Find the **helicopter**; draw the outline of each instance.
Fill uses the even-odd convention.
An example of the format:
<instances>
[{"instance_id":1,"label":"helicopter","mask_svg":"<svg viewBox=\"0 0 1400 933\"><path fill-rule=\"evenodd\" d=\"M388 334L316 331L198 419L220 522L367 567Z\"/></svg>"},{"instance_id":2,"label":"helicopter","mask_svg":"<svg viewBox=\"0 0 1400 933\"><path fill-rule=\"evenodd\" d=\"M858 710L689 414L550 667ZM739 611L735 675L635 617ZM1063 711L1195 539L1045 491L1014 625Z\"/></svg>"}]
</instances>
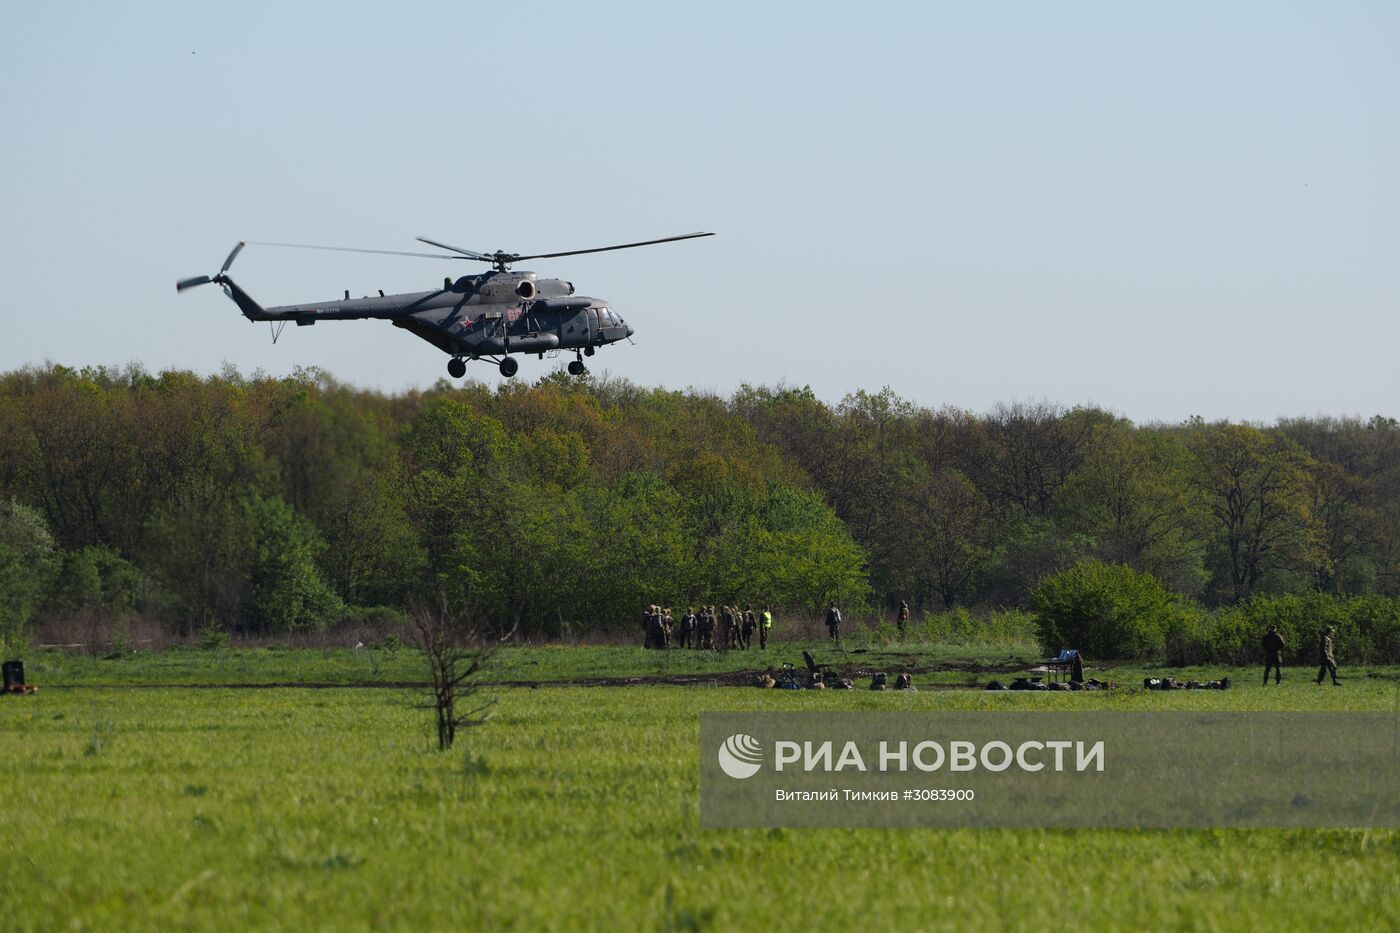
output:
<instances>
[{"instance_id":1,"label":"helicopter","mask_svg":"<svg viewBox=\"0 0 1400 933\"><path fill-rule=\"evenodd\" d=\"M534 272L514 272L509 268L516 262L608 251L715 235L698 232L597 248L525 255L497 250L490 254L464 249L422 237L415 239L448 253L425 253L241 240L229 254L218 273L177 280L177 293L210 283L219 285L250 322L270 322L275 343L288 321L306 327L322 321L381 319L424 339L450 356L446 370L455 379L466 373L466 360L485 360L496 363L503 378L516 375L520 362L511 354L574 352L576 358L568 363L568 373L578 376L588 372L582 359L593 356L598 348L630 338L636 332L604 300L578 296L571 281L538 278ZM341 299L264 308L226 274L238 255L248 245L477 261L492 264L492 269L478 274L444 278L441 289L423 292L350 298L348 289Z\"/></svg>"}]
</instances>

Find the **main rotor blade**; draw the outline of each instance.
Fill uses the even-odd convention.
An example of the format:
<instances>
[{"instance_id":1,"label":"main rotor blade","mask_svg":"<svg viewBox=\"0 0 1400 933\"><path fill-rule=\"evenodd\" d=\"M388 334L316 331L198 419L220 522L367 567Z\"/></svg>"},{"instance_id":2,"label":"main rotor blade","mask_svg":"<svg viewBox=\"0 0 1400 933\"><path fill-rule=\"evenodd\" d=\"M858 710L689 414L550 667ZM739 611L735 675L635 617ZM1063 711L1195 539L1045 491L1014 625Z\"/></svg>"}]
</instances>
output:
<instances>
[{"instance_id":1,"label":"main rotor blade","mask_svg":"<svg viewBox=\"0 0 1400 933\"><path fill-rule=\"evenodd\" d=\"M240 241L233 249L227 257L220 270L220 274L226 273L232 264L236 257L246 244L244 241Z\"/></svg>"},{"instance_id":2,"label":"main rotor blade","mask_svg":"<svg viewBox=\"0 0 1400 933\"><path fill-rule=\"evenodd\" d=\"M421 236L415 238L419 241L444 249L461 254L464 257L482 261L494 262L496 257L477 252L456 247L445 244Z\"/></svg>"},{"instance_id":3,"label":"main rotor blade","mask_svg":"<svg viewBox=\"0 0 1400 933\"><path fill-rule=\"evenodd\" d=\"M256 245L293 248L373 254L406 256L422 258L450 259L479 258L475 256L469 257L437 254L357 248L259 241L247 241L250 245Z\"/></svg>"},{"instance_id":4,"label":"main rotor blade","mask_svg":"<svg viewBox=\"0 0 1400 933\"><path fill-rule=\"evenodd\" d=\"M178 280L176 286L177 292L181 292L189 288L211 283L213 278L208 275Z\"/></svg>"},{"instance_id":5,"label":"main rotor blade","mask_svg":"<svg viewBox=\"0 0 1400 933\"><path fill-rule=\"evenodd\" d=\"M711 236L716 234L707 232L698 232L664 238L603 247L542 254L520 255L513 255L510 262L541 258L551 258L623 249L674 241Z\"/></svg>"}]
</instances>

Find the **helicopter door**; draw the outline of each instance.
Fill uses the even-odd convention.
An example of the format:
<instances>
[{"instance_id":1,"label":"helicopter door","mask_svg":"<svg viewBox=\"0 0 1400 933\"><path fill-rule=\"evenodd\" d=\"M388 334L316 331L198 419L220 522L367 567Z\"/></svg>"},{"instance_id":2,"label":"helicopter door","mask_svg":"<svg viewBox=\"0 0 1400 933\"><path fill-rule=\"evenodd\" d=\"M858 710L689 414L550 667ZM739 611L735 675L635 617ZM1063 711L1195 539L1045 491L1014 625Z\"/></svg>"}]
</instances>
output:
<instances>
[{"instance_id":1,"label":"helicopter door","mask_svg":"<svg viewBox=\"0 0 1400 933\"><path fill-rule=\"evenodd\" d=\"M588 338L588 343L591 344L596 340L600 339L601 333L597 308L589 307L586 312L587 316Z\"/></svg>"}]
</instances>

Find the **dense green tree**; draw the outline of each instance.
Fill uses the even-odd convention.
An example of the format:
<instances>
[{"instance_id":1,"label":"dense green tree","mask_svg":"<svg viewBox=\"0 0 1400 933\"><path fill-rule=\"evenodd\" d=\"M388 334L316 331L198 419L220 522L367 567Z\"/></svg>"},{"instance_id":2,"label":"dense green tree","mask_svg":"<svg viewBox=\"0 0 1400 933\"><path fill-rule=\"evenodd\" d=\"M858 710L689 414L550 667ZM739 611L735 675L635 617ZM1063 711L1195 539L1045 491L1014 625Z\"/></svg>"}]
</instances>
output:
<instances>
[{"instance_id":1,"label":"dense green tree","mask_svg":"<svg viewBox=\"0 0 1400 933\"><path fill-rule=\"evenodd\" d=\"M1320 592L1341 593L1358 588L1367 589L1368 569L1361 560L1373 519L1365 503L1365 485L1358 477L1345 471L1340 465L1326 460L1315 461L1307 478L1307 509L1312 521L1314 547L1308 551L1314 585Z\"/></svg>"},{"instance_id":2,"label":"dense green tree","mask_svg":"<svg viewBox=\"0 0 1400 933\"><path fill-rule=\"evenodd\" d=\"M249 492L240 504L240 530L248 545L246 574L250 585L249 601L245 611L244 628L257 633L279 633L319 627L332 620L342 608L341 602L321 576L316 559L325 546L313 527L282 500Z\"/></svg>"},{"instance_id":3,"label":"dense green tree","mask_svg":"<svg viewBox=\"0 0 1400 933\"><path fill-rule=\"evenodd\" d=\"M818 614L832 601L856 610L866 602L868 584L864 555L841 522L816 495L775 482L768 487L765 505L757 512L757 528L750 531L746 561L758 569L757 579L749 581L747 590L735 589L733 600L757 598L789 609Z\"/></svg>"},{"instance_id":4,"label":"dense green tree","mask_svg":"<svg viewBox=\"0 0 1400 933\"><path fill-rule=\"evenodd\" d=\"M623 474L612 485L589 488L579 494L588 524L588 547L581 557L583 578L573 611L565 614L567 619L588 628L629 627L637 625L643 605L653 602L678 608L713 597L701 584L692 529L687 525L681 494L654 473Z\"/></svg>"},{"instance_id":5,"label":"dense green tree","mask_svg":"<svg viewBox=\"0 0 1400 933\"><path fill-rule=\"evenodd\" d=\"M1281 435L1271 436L1249 425L1195 425L1188 441L1197 463L1193 481L1214 521L1217 558L1224 571L1221 582L1228 585L1228 595L1237 601L1256 591L1267 573L1309 560L1315 547L1307 494L1308 471L1312 461L1297 445Z\"/></svg>"},{"instance_id":6,"label":"dense green tree","mask_svg":"<svg viewBox=\"0 0 1400 933\"><path fill-rule=\"evenodd\" d=\"M54 541L41 515L35 510L12 500L0 499L0 648L14 644L23 638L25 625L42 601L57 562Z\"/></svg>"},{"instance_id":7,"label":"dense green tree","mask_svg":"<svg viewBox=\"0 0 1400 933\"><path fill-rule=\"evenodd\" d=\"M993 496L1033 517L1049 515L1056 496L1082 461L1094 433L1095 425L1108 418L1104 413L1091 409L1066 410L1049 403L1016 402L994 406L984 423L984 444L988 450L982 459L987 482Z\"/></svg>"},{"instance_id":8,"label":"dense green tree","mask_svg":"<svg viewBox=\"0 0 1400 933\"><path fill-rule=\"evenodd\" d=\"M969 599L996 557L996 514L984 496L958 469L946 468L929 475L920 472L907 480L908 518L905 528L907 546L900 562L907 572L905 589L919 597L931 595L946 609Z\"/></svg>"},{"instance_id":9,"label":"dense green tree","mask_svg":"<svg viewBox=\"0 0 1400 933\"><path fill-rule=\"evenodd\" d=\"M1056 507L1057 520L1064 528L1092 538L1094 555L1107 563L1121 563L1154 576L1181 594L1200 594L1207 576L1204 566L1205 513L1190 487L1191 459L1184 445L1173 435L1160 431L1134 431L1123 422L1098 424L1082 464L1067 481Z\"/></svg>"},{"instance_id":10,"label":"dense green tree","mask_svg":"<svg viewBox=\"0 0 1400 933\"><path fill-rule=\"evenodd\" d=\"M122 558L113 548L97 545L62 554L59 570L54 579L46 606L62 612L94 611L117 615L135 611L139 603L141 588L141 574L133 564Z\"/></svg>"},{"instance_id":11,"label":"dense green tree","mask_svg":"<svg viewBox=\"0 0 1400 933\"><path fill-rule=\"evenodd\" d=\"M407 606L413 587L425 570L426 556L407 511L403 475L395 463L378 473L362 472L348 478L327 494L312 516L327 544L318 561L324 577L344 602L354 605Z\"/></svg>"},{"instance_id":12,"label":"dense green tree","mask_svg":"<svg viewBox=\"0 0 1400 933\"><path fill-rule=\"evenodd\" d=\"M982 415L950 408L922 409L888 390L855 393L832 406L806 388L745 386L729 400L708 392L649 389L616 378L548 376L531 385L439 384L395 395L353 389L311 369L277 379L227 370L212 377L124 368L46 366L0 374L0 494L40 513L64 559L44 611L128 612L139 579L138 608L185 634L211 624L248 631L288 630L330 620L345 606L447 606L531 636L634 625L641 605L769 601L791 612L818 612L825 601L890 607L897 598L943 605L1025 605L1037 583L1091 557L1154 575L1176 592L1232 601L1246 594L1315 589L1338 594L1400 592L1400 427L1394 419L1287 419L1272 427L1202 424L1137 427L1092 408L1014 402Z\"/></svg>"}]
</instances>

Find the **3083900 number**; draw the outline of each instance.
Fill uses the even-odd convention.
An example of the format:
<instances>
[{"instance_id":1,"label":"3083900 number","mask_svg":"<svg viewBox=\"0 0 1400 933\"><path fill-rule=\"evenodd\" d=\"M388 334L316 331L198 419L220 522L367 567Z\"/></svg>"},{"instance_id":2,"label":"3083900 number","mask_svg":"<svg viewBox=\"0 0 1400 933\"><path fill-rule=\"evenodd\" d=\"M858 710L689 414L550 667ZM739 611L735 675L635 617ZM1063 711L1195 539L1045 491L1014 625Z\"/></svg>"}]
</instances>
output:
<instances>
[{"instance_id":1,"label":"3083900 number","mask_svg":"<svg viewBox=\"0 0 1400 933\"><path fill-rule=\"evenodd\" d=\"M975 791L968 789L916 789L914 793L914 799L918 800L939 802L952 801L971 801L975 799Z\"/></svg>"}]
</instances>

